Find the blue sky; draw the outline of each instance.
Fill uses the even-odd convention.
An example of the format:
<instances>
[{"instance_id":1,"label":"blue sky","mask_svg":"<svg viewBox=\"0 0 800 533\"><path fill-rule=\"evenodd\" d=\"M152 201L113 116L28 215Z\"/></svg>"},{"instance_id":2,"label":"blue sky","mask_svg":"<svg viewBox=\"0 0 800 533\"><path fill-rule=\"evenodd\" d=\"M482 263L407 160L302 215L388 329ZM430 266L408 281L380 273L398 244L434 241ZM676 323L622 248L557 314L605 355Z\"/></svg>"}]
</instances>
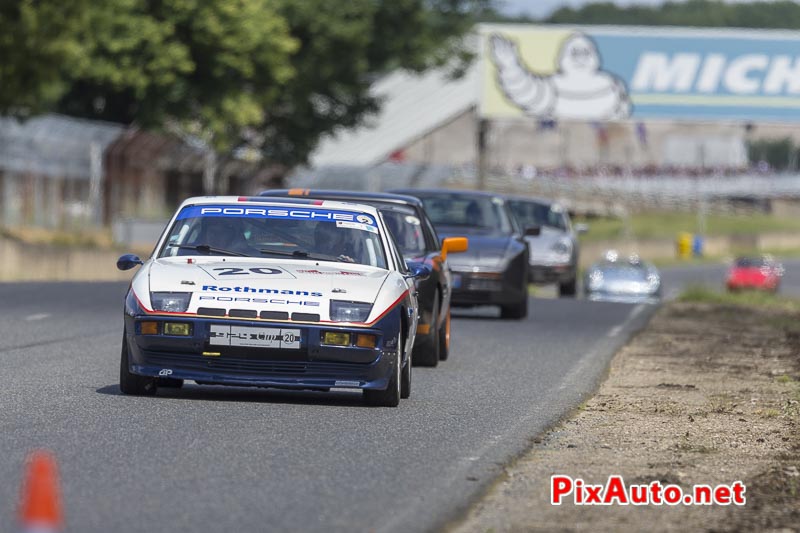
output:
<instances>
[{"instance_id":1,"label":"blue sky","mask_svg":"<svg viewBox=\"0 0 800 533\"><path fill-rule=\"evenodd\" d=\"M511 15L523 14L535 17L542 17L548 15L558 8L567 6L574 7L578 7L598 0L498 0L501 12ZM660 5L665 0L612 0L619 5Z\"/></svg>"}]
</instances>

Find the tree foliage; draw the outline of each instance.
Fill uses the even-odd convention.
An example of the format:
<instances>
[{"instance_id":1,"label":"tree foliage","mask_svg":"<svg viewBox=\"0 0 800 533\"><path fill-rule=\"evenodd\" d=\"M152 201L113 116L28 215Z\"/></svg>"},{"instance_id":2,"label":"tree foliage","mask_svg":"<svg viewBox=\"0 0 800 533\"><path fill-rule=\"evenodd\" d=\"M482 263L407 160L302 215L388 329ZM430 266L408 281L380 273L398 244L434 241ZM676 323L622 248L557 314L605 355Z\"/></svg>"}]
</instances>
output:
<instances>
[{"instance_id":1,"label":"tree foliage","mask_svg":"<svg viewBox=\"0 0 800 533\"><path fill-rule=\"evenodd\" d=\"M87 25L87 9L89 0L77 0L66 2L55 0L26 0L18 2L0 1L0 77L0 113L30 114L46 109L54 103L68 86L68 77L74 69L82 67L86 62L86 48L79 38L81 29Z\"/></svg>"},{"instance_id":2,"label":"tree foliage","mask_svg":"<svg viewBox=\"0 0 800 533\"><path fill-rule=\"evenodd\" d=\"M203 0L107 0L96 3L90 11L90 24L85 28L83 37L89 46L91 61L73 77L71 87L60 100L59 109L68 114L128 123L135 122L147 127L157 127L171 121L181 125L183 130L207 138L222 150L234 142L242 128L262 123L265 109L274 103L279 86L296 74L289 57L296 48L296 40L290 36L285 20L275 12L271 2L256 0L207 1Z\"/></svg>"},{"instance_id":3,"label":"tree foliage","mask_svg":"<svg viewBox=\"0 0 800 533\"><path fill-rule=\"evenodd\" d=\"M557 10L545 21L549 23L592 24L679 26L800 29L800 4L788 0L768 2L755 1L750 3L726 2L719 0L689 0L685 2L669 1L659 6L619 6L610 2L601 2L586 5L580 8L565 7Z\"/></svg>"},{"instance_id":4,"label":"tree foliage","mask_svg":"<svg viewBox=\"0 0 800 533\"><path fill-rule=\"evenodd\" d=\"M260 139L262 150L269 160L289 165L303 161L324 132L356 124L380 105L368 92L374 79L395 67L419 71L444 62L463 52L459 37L471 28L475 18L492 0L211 0L69 0L22 0L0 4L0 113L26 114L52 109L75 116L136 124L152 128L176 127L209 141L220 151L236 147L245 131L249 139Z\"/></svg>"},{"instance_id":5,"label":"tree foliage","mask_svg":"<svg viewBox=\"0 0 800 533\"><path fill-rule=\"evenodd\" d=\"M346 2L331 2L327 0L278 0L280 11L289 23L292 35L299 41L299 49L292 58L298 74L281 88L278 103L264 122L266 153L270 159L290 165L300 162L312 150L320 135L332 131L338 126L354 126L381 104L369 92L369 86L380 75L396 68L418 71L444 63L459 55L466 60L460 37L471 28L475 21L474 17L488 2L480 0L350 0Z\"/></svg>"}]
</instances>

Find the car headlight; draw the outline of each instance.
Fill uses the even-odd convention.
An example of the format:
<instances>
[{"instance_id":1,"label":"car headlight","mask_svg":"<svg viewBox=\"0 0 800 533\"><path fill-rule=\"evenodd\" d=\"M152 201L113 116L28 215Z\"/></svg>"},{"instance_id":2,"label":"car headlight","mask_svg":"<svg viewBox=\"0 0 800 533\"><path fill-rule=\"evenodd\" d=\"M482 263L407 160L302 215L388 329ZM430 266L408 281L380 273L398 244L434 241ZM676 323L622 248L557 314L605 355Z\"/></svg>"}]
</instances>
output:
<instances>
[{"instance_id":1,"label":"car headlight","mask_svg":"<svg viewBox=\"0 0 800 533\"><path fill-rule=\"evenodd\" d=\"M655 292L660 286L660 277L655 274L650 274L647 278L648 287L651 292Z\"/></svg>"},{"instance_id":2,"label":"car headlight","mask_svg":"<svg viewBox=\"0 0 800 533\"><path fill-rule=\"evenodd\" d=\"M372 307L371 303L342 301L332 300L330 304L330 319L335 322L365 322L370 314Z\"/></svg>"},{"instance_id":3,"label":"car headlight","mask_svg":"<svg viewBox=\"0 0 800 533\"><path fill-rule=\"evenodd\" d=\"M597 290L601 288L603 284L603 276L602 272L598 271L592 271L588 277L588 286L589 290Z\"/></svg>"},{"instance_id":4,"label":"car headlight","mask_svg":"<svg viewBox=\"0 0 800 533\"><path fill-rule=\"evenodd\" d=\"M154 311L176 312L181 313L187 310L192 294L191 292L151 292L150 296L152 306Z\"/></svg>"},{"instance_id":5,"label":"car headlight","mask_svg":"<svg viewBox=\"0 0 800 533\"><path fill-rule=\"evenodd\" d=\"M572 244L571 240L566 238L561 238L551 246L551 251L559 255L570 255L572 251Z\"/></svg>"}]
</instances>

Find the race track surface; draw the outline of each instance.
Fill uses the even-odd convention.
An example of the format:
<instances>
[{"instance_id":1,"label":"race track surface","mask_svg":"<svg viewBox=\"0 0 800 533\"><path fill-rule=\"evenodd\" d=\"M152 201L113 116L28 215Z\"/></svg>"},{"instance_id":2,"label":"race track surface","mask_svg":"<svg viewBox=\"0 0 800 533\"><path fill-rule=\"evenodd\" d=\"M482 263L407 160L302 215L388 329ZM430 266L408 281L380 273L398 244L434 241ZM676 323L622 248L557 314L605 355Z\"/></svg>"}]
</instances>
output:
<instances>
[{"instance_id":1,"label":"race track surface","mask_svg":"<svg viewBox=\"0 0 800 533\"><path fill-rule=\"evenodd\" d=\"M161 390L156 398L121 397L117 387L124 284L30 283L0 285L0 480L0 530L13 523L24 457L30 450L43 447L54 451L60 465L69 532L234 531L427 531L437 529L459 514L502 470L502 465L529 446L530 439L566 414L594 390L614 352L648 319L655 307L556 299L532 299L530 317L523 321L501 321L492 308L461 313L453 321L452 356L435 369L414 368L412 397L397 409L364 407L359 392L315 393L188 385L182 390ZM664 295L673 296L687 283L704 282L720 286L725 266L709 265L664 270ZM800 262L789 262L782 291L800 295Z\"/></svg>"},{"instance_id":2,"label":"race track surface","mask_svg":"<svg viewBox=\"0 0 800 533\"><path fill-rule=\"evenodd\" d=\"M24 457L32 448L53 449L60 464L69 532L229 531L419 531L435 529L454 516L501 471L502 464L525 448L530 438L561 417L595 387L613 353L633 329L642 325L650 311L645 307L564 300L531 300L531 317L525 321L500 321L490 309L481 316L454 319L451 358L435 369L414 368L412 397L397 409L364 407L359 392L318 393L189 386L181 390L161 390L156 398L121 397L117 387L124 284L0 284L0 341L2 408L0 412L0 523L12 524Z\"/></svg>"}]
</instances>

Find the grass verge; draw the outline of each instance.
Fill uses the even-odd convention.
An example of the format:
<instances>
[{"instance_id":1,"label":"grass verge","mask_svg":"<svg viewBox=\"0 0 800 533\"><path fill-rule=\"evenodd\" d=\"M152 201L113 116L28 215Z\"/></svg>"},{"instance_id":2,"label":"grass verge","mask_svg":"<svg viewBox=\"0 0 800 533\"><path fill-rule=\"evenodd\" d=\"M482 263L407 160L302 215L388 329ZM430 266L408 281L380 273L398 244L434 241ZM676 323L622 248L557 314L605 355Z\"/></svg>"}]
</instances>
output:
<instances>
[{"instance_id":1,"label":"grass verge","mask_svg":"<svg viewBox=\"0 0 800 533\"><path fill-rule=\"evenodd\" d=\"M793 312L800 312L800 300L770 293L758 291L745 291L736 293L722 292L703 286L688 286L679 297L679 301L694 303L703 303L765 308Z\"/></svg>"},{"instance_id":2,"label":"grass verge","mask_svg":"<svg viewBox=\"0 0 800 533\"><path fill-rule=\"evenodd\" d=\"M589 231L581 237L582 242L594 242L624 238L645 239L675 239L679 232L695 233L699 230L696 212L649 212L630 215L628 219L630 234L626 234L626 219L612 218L585 220L578 218L575 222L586 222L589 226ZM772 232L791 232L800 230L800 219L783 217L760 213L745 215L710 214L706 215L706 228L705 235L710 237L736 235L749 236Z\"/></svg>"}]
</instances>

